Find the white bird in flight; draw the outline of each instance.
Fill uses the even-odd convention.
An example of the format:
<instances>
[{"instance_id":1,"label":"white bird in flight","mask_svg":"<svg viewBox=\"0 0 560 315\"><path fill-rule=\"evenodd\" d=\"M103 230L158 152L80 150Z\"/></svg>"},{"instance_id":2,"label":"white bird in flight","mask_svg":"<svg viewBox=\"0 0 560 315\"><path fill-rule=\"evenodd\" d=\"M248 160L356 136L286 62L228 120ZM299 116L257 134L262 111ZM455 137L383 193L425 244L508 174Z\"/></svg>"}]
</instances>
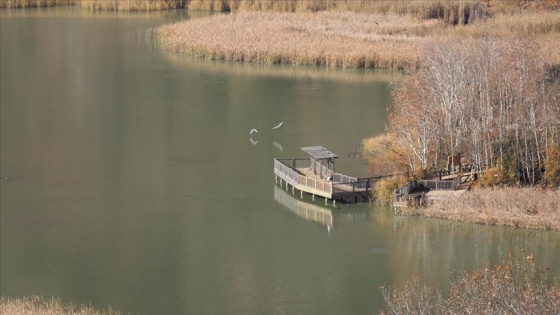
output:
<instances>
[{"instance_id":1,"label":"white bird in flight","mask_svg":"<svg viewBox=\"0 0 560 315\"><path fill-rule=\"evenodd\" d=\"M251 133L249 134L258 133L258 130L256 129L251 129L250 132Z\"/></svg>"},{"instance_id":2,"label":"white bird in flight","mask_svg":"<svg viewBox=\"0 0 560 315\"><path fill-rule=\"evenodd\" d=\"M283 123L282 121L281 123L280 123L276 126L271 129L277 129L282 127Z\"/></svg>"}]
</instances>

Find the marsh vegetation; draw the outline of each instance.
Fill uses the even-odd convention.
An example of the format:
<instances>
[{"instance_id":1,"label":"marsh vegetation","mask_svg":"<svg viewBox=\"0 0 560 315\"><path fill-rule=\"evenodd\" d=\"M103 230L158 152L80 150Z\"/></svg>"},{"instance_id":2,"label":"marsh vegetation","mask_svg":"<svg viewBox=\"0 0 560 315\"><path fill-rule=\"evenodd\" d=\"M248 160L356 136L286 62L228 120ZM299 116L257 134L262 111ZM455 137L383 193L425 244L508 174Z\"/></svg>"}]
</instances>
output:
<instances>
[{"instance_id":1,"label":"marsh vegetation","mask_svg":"<svg viewBox=\"0 0 560 315\"><path fill-rule=\"evenodd\" d=\"M54 315L76 314L79 315L120 315L121 313L112 309L104 310L98 310L90 306L81 304L65 303L56 298L47 299L41 296L34 296L30 297L15 298L3 297L0 298L0 314L31 314Z\"/></svg>"},{"instance_id":2,"label":"marsh vegetation","mask_svg":"<svg viewBox=\"0 0 560 315\"><path fill-rule=\"evenodd\" d=\"M418 69L426 66L426 57L423 49L437 40L464 38L488 38L506 40L511 37L534 38L535 47L550 64L560 64L560 55L553 43L560 41L560 16L554 12L528 12L521 14L482 15L478 19L469 18L469 23L449 22L447 15L426 15L432 18L420 18L413 14L402 14L394 10L370 13L333 9L324 11L298 10L294 13L271 9L264 12L246 12L251 10L242 10L238 13L227 15L216 15L209 18L182 22L160 28L159 33L165 48L173 51L207 59L272 64L288 64L327 67L360 68Z\"/></svg>"},{"instance_id":3,"label":"marsh vegetation","mask_svg":"<svg viewBox=\"0 0 560 315\"><path fill-rule=\"evenodd\" d=\"M509 259L491 267L453 275L451 280L449 293L445 298L439 289L423 284L416 278L408 281L401 287L382 287L382 291L386 304L386 310L381 314L545 314L557 314L560 309L560 287L556 278L540 266L532 255L520 258L511 254Z\"/></svg>"}]
</instances>

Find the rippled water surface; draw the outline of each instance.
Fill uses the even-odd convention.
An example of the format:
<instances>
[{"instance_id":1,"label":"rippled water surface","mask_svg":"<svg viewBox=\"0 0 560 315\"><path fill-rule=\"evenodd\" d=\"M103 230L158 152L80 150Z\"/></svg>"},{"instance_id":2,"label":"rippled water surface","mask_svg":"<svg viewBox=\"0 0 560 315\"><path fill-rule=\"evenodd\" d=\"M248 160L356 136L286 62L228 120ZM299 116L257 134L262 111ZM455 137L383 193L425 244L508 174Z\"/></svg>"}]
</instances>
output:
<instances>
[{"instance_id":1,"label":"rippled water surface","mask_svg":"<svg viewBox=\"0 0 560 315\"><path fill-rule=\"evenodd\" d=\"M281 189L274 181L273 157L303 157L302 146L323 145L341 156L336 169L354 176L367 176L367 168L361 160L350 157L363 138L383 131L391 82L399 79L398 75L365 71L336 71L310 68L261 66L208 62L164 53L157 48L152 28L178 20L199 17L184 11L127 14L83 12L73 8L1 10L1 261L0 288L2 296L56 296L67 302L90 303L97 308L111 307L134 314L373 314L383 307L379 286L397 283L416 275L428 283L446 287L451 271L470 270L506 258L508 253L528 249L544 265L560 273L560 235L556 232L527 231L412 218L393 218L389 210L365 205L332 205ZM283 129L271 130L282 121ZM260 131L250 136L252 127Z\"/></svg>"}]
</instances>

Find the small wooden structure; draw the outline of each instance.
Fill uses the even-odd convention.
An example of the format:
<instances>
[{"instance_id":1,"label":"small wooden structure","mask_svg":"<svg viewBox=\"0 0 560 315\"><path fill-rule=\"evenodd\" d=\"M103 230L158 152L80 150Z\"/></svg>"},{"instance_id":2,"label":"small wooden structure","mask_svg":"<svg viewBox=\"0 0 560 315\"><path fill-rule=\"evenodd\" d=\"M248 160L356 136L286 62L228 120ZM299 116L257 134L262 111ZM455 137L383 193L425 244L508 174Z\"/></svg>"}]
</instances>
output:
<instances>
[{"instance_id":1,"label":"small wooden structure","mask_svg":"<svg viewBox=\"0 0 560 315\"><path fill-rule=\"evenodd\" d=\"M439 179L423 180L415 180L411 181L404 186L394 191L394 201L393 205L396 212L396 208L424 206L427 203L461 194L470 189L475 173L471 172L472 173L461 173L452 175L444 176L439 175Z\"/></svg>"},{"instance_id":2,"label":"small wooden structure","mask_svg":"<svg viewBox=\"0 0 560 315\"><path fill-rule=\"evenodd\" d=\"M321 146L302 147L301 149L305 152L309 154L309 158L274 159L274 172L276 176L276 180L280 179L280 184L285 183L287 191L292 186L292 193L296 189L300 191L301 197L304 193L320 196L325 198L325 204L329 200L349 203L368 202L371 190L375 182L381 177L362 178L358 178L337 173L335 169L335 160L339 156Z\"/></svg>"}]
</instances>

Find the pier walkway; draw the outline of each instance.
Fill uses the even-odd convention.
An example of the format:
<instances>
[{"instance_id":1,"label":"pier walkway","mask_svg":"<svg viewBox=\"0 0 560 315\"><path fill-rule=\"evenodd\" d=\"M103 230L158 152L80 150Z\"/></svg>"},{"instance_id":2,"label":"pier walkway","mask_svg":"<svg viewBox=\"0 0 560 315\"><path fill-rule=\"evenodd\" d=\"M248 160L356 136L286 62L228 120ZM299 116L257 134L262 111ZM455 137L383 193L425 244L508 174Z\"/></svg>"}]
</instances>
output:
<instances>
[{"instance_id":1,"label":"pier walkway","mask_svg":"<svg viewBox=\"0 0 560 315\"><path fill-rule=\"evenodd\" d=\"M335 160L339 156L320 146L314 146L312 147L304 147L301 149L309 154L310 158L274 159L274 172L277 180L279 179L281 184L285 184L288 190L290 185L292 190L297 189L301 194L308 193L314 196L320 196L325 198L325 201L330 200L348 203L368 202L371 190L375 183L382 177L358 178L335 172Z\"/></svg>"}]
</instances>

